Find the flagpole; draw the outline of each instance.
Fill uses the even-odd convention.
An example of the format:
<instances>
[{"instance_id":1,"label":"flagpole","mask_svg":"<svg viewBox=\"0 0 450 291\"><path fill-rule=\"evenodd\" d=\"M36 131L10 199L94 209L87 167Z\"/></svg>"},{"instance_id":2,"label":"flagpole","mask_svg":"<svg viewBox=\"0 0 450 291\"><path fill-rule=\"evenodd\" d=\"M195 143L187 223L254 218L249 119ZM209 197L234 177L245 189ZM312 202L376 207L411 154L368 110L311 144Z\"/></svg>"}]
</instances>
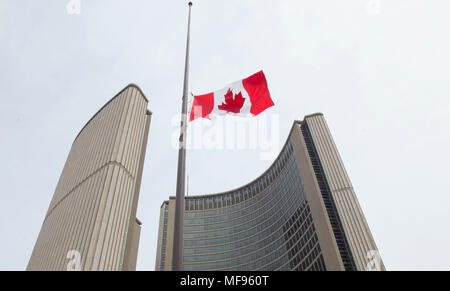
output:
<instances>
[{"instance_id":1,"label":"flagpole","mask_svg":"<svg viewBox=\"0 0 450 291\"><path fill-rule=\"evenodd\" d=\"M188 85L189 63L190 27L191 11L192 2L188 3L189 8L188 25L187 34L186 51L185 66L184 81L182 103L182 111L180 129L178 161L176 197L175 214L175 220L173 244L172 266L172 270L177 271L183 271L183 260L184 238L183 232L184 228L185 195L185 171L186 149L186 138L187 116L187 105Z\"/></svg>"}]
</instances>

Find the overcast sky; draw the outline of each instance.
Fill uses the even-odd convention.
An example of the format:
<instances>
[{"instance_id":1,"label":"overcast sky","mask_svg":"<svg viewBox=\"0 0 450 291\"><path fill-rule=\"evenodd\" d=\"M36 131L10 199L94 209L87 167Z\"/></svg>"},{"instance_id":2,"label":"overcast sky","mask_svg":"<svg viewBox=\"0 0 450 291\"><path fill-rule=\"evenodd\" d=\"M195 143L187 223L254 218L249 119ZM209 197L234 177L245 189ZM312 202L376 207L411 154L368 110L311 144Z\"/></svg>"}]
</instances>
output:
<instances>
[{"instance_id":1,"label":"overcast sky","mask_svg":"<svg viewBox=\"0 0 450 291\"><path fill-rule=\"evenodd\" d=\"M190 88L194 93L205 93L264 69L275 106L266 113L279 116L278 134L270 137L279 141L278 151L286 139L293 121L315 112L324 113L386 267L390 270L431 270L450 269L449 205L450 125L450 1L380 0L379 7L376 0L264 1L204 1L194 1L192 13ZM129 83L137 83L149 99L149 110L153 111L137 217L143 222L138 259L138 270L154 270L160 204L175 192L177 152L170 144L174 129L171 122L181 106L187 10L186 1L143 1L81 0L81 14L67 14L67 0L1 0L0 5L0 196L0 270L24 270L27 264L73 140L84 125L107 101ZM228 150L192 149L187 154L190 194L209 194L235 188L253 180L269 167L272 160L261 160L260 149Z\"/></svg>"}]
</instances>

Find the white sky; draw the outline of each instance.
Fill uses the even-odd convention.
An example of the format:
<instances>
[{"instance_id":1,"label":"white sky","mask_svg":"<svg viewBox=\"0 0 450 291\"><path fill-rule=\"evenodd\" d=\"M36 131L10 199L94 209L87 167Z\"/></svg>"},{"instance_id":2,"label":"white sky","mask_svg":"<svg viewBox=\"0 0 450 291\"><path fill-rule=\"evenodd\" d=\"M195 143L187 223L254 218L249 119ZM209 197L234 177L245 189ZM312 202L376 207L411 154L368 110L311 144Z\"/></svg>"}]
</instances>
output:
<instances>
[{"instance_id":1,"label":"white sky","mask_svg":"<svg viewBox=\"0 0 450 291\"><path fill-rule=\"evenodd\" d=\"M450 1L381 0L381 11L367 9L371 0L269 1L197 1L193 5L192 21L190 90L196 93L209 92L263 69L276 107L271 111L280 114L279 138L281 147L294 120L315 112L324 113L386 266L390 270L427 270L450 269L450 255L447 249L450 243L448 174L450 139L450 32ZM29 1L1 0L0 5L0 186L0 270L22 270L26 267L50 201L75 136L92 115L123 87L132 82L140 86L149 99L149 108L153 113L137 217L143 221L137 269L154 270L159 210L162 201L175 193L177 153L171 146L171 118L180 111L181 103L187 10L186 1L141 1L81 0L82 8L80 15L67 15L66 0ZM256 178L270 165L271 161L261 161L258 150L190 150L187 155L191 194L216 193L237 187Z\"/></svg>"}]
</instances>

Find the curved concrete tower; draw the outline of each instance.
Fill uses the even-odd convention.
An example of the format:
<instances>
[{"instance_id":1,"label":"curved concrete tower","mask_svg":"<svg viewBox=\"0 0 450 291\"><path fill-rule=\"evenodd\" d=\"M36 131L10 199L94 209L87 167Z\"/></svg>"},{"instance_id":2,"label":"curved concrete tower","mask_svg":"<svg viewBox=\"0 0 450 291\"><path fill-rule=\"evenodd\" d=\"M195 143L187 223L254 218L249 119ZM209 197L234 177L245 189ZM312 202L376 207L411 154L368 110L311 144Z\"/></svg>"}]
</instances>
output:
<instances>
[{"instance_id":1,"label":"curved concrete tower","mask_svg":"<svg viewBox=\"0 0 450 291\"><path fill-rule=\"evenodd\" d=\"M115 96L96 113L83 128L74 141L46 215L26 270L135 270L141 224L136 217L137 206L151 114L147 109L148 100L136 85L130 84Z\"/></svg>"}]
</instances>

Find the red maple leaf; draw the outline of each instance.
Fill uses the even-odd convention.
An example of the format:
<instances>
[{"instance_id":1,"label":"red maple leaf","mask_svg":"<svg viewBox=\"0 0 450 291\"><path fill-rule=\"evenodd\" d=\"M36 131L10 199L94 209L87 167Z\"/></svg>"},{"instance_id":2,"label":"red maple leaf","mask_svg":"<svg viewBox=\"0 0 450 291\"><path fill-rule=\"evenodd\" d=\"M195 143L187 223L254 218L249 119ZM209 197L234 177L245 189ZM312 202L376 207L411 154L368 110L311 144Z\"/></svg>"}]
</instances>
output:
<instances>
[{"instance_id":1,"label":"red maple leaf","mask_svg":"<svg viewBox=\"0 0 450 291\"><path fill-rule=\"evenodd\" d=\"M230 88L224 96L226 100L220 105L218 107L219 110L223 110L229 112L235 113L239 113L245 101L245 99L240 92L237 94L233 94L233 93Z\"/></svg>"}]
</instances>

